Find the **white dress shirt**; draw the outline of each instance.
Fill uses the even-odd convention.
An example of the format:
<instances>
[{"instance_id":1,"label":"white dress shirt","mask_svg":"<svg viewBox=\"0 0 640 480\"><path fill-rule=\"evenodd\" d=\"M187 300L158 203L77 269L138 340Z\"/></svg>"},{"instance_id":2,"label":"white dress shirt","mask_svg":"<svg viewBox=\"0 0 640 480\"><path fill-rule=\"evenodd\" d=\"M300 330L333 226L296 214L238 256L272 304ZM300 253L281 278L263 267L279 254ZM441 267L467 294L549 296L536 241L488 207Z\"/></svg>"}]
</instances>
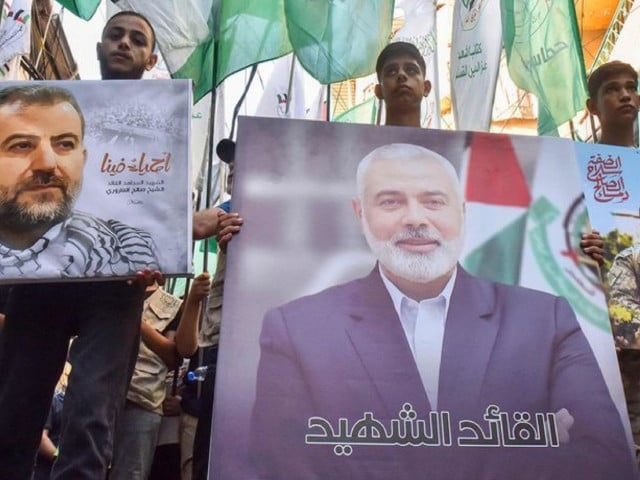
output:
<instances>
[{"instance_id":1,"label":"white dress shirt","mask_svg":"<svg viewBox=\"0 0 640 480\"><path fill-rule=\"evenodd\" d=\"M433 411L437 410L438 396L439 376L446 319L457 271L457 267L442 291L437 297L423 300L418 302L404 295L385 275L379 265L381 276L384 284L390 295L412 352L425 390Z\"/></svg>"}]
</instances>

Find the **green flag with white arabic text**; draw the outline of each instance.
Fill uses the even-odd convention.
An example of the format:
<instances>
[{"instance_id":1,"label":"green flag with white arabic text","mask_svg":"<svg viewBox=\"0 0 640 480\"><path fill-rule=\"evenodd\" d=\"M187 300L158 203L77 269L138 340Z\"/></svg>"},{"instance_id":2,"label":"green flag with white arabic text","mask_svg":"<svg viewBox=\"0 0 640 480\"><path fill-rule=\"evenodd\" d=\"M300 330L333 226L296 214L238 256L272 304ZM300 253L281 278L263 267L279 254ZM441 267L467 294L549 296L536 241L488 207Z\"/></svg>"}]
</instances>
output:
<instances>
[{"instance_id":1,"label":"green flag with white arabic text","mask_svg":"<svg viewBox=\"0 0 640 480\"><path fill-rule=\"evenodd\" d=\"M541 105L549 114L541 126L540 134L547 134L553 132L557 126L573 118L577 111L583 109L587 98L586 75L580 38L577 26L575 8L572 0L501 0L503 39L507 57L508 68L511 78L517 86L536 95Z\"/></svg>"}]
</instances>

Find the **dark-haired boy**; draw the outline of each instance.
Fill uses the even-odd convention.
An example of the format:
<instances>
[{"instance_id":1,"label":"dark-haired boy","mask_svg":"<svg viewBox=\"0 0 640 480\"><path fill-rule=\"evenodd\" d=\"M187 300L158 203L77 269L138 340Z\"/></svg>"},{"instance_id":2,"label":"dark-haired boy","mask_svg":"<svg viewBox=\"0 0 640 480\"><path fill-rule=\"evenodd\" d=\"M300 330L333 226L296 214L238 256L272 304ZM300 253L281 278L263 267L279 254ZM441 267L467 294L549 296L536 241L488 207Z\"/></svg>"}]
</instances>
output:
<instances>
[{"instance_id":1,"label":"dark-haired boy","mask_svg":"<svg viewBox=\"0 0 640 480\"><path fill-rule=\"evenodd\" d=\"M612 61L604 64L593 71L589 77L588 82L589 97L586 103L587 108L591 113L599 118L601 133L597 143L635 148L635 141L634 124L637 118L640 104L640 98L638 94L638 75L631 65L618 61ZM580 244L584 252L589 255L600 264L603 262L603 242L599 232L594 231L589 234L584 234Z\"/></svg>"},{"instance_id":2,"label":"dark-haired boy","mask_svg":"<svg viewBox=\"0 0 640 480\"><path fill-rule=\"evenodd\" d=\"M69 336L78 335L69 353L73 366L62 414L62 428L58 459L54 465L51 478L104 479L112 456L113 428L116 412L122 407L137 354L140 330L140 320L144 298L144 284L161 278L160 273L147 270L139 273L140 282L129 284L124 281L16 285L12 289L7 302L5 326L0 344L0 479L5 480L21 480L29 478L54 388L64 363L64 357L57 352L66 352ZM103 79L140 79L143 73L153 67L157 58L153 51L155 32L146 18L134 12L120 12L108 20L97 48Z\"/></svg>"},{"instance_id":3,"label":"dark-haired boy","mask_svg":"<svg viewBox=\"0 0 640 480\"><path fill-rule=\"evenodd\" d=\"M392 42L385 47L378 56L376 67L376 71L379 83L375 87L375 95L385 103L386 115L385 125L420 127L421 109L421 104L423 97L427 97L431 90L431 82L426 79L426 65L422 55L415 45L407 42Z\"/></svg>"},{"instance_id":4,"label":"dark-haired boy","mask_svg":"<svg viewBox=\"0 0 640 480\"><path fill-rule=\"evenodd\" d=\"M638 75L631 65L618 61L613 61L604 64L593 71L588 80L589 99L587 101L587 109L599 118L601 133L597 143L635 148L635 139L634 124L637 118L640 99L638 92ZM640 270L639 266L640 250L638 246L632 246L617 255L608 273L609 297L623 304L640 304L640 292L637 281ZM633 351L620 351L618 357L631 424L632 431L636 445L640 445L640 412L638 406L640 402L640 355ZM580 245L584 251L600 264L603 264L603 239L597 231L583 235Z\"/></svg>"}]
</instances>

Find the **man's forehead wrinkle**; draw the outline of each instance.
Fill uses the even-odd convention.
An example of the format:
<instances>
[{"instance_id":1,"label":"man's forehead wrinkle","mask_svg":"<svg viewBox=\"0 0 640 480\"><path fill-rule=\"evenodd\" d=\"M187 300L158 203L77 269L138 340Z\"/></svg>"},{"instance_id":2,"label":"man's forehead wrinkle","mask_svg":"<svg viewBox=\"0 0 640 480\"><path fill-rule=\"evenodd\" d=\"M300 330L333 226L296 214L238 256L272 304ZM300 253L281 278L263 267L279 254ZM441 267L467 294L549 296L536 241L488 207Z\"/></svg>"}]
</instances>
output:
<instances>
[{"instance_id":1,"label":"man's forehead wrinkle","mask_svg":"<svg viewBox=\"0 0 640 480\"><path fill-rule=\"evenodd\" d=\"M407 195L407 191L404 189L400 189L386 188L383 187L374 193L375 198L388 195ZM437 196L448 196L445 190L439 189L428 188L424 187L426 188L420 190L418 193L421 196L430 196L428 197Z\"/></svg>"},{"instance_id":2,"label":"man's forehead wrinkle","mask_svg":"<svg viewBox=\"0 0 640 480\"><path fill-rule=\"evenodd\" d=\"M26 111L31 105L28 105L24 102L20 100L16 100L5 104L0 106L0 114L19 115Z\"/></svg>"},{"instance_id":3,"label":"man's forehead wrinkle","mask_svg":"<svg viewBox=\"0 0 640 480\"><path fill-rule=\"evenodd\" d=\"M113 25L105 29L105 33L111 33L113 32L121 34L127 31L138 34L143 35L146 37L150 37L144 30L137 28L130 28L128 29L123 26L119 25Z\"/></svg>"},{"instance_id":4,"label":"man's forehead wrinkle","mask_svg":"<svg viewBox=\"0 0 640 480\"><path fill-rule=\"evenodd\" d=\"M153 33L145 22L141 20L137 23L138 17L136 16L128 16L124 15L115 19L104 28L102 38L109 33L114 32L121 34L127 31L142 35L150 41L153 37ZM133 19L133 23L128 23L128 19ZM120 21L127 23L126 25L120 24Z\"/></svg>"},{"instance_id":5,"label":"man's forehead wrinkle","mask_svg":"<svg viewBox=\"0 0 640 480\"><path fill-rule=\"evenodd\" d=\"M0 105L0 113L5 113L19 115L33 108L48 107L54 107L58 106L67 112L78 114L77 110L67 101L39 102L30 103L19 99L14 101Z\"/></svg>"},{"instance_id":6,"label":"man's forehead wrinkle","mask_svg":"<svg viewBox=\"0 0 640 480\"><path fill-rule=\"evenodd\" d=\"M405 191L403 190L398 189L386 188L382 187L382 188L374 192L373 191L375 198L388 195L405 195Z\"/></svg>"}]
</instances>

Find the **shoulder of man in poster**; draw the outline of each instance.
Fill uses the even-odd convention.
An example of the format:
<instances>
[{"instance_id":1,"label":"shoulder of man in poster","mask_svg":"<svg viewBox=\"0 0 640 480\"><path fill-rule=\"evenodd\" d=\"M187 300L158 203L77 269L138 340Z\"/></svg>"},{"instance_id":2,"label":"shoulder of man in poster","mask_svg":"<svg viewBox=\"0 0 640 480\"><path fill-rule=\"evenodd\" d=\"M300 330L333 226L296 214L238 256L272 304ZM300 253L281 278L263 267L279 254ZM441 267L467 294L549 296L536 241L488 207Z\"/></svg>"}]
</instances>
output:
<instances>
[{"instance_id":1,"label":"shoulder of man in poster","mask_svg":"<svg viewBox=\"0 0 640 480\"><path fill-rule=\"evenodd\" d=\"M236 143L230 139L224 138L217 143L216 149L216 153L221 160L225 163L229 164L235 160L235 151Z\"/></svg>"}]
</instances>

